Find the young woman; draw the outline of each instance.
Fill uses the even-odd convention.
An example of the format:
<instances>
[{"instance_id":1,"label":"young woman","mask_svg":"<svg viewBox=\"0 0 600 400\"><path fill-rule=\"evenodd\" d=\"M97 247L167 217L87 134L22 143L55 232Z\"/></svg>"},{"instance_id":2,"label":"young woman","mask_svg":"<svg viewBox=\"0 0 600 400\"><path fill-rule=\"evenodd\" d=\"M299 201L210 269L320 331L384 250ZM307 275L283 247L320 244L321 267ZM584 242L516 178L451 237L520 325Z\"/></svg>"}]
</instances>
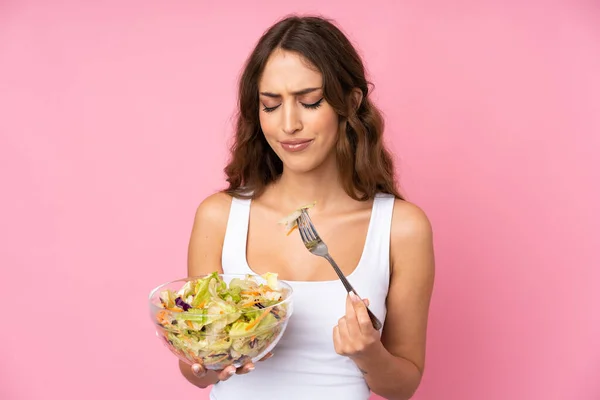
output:
<instances>
[{"instance_id":1,"label":"young woman","mask_svg":"<svg viewBox=\"0 0 600 400\"><path fill-rule=\"evenodd\" d=\"M237 369L229 367L221 371L207 371L200 365L179 364L182 374L193 384L202 388L212 385L211 400L265 399L323 399L366 400L372 391L388 399L410 399L420 383L424 368L427 320L434 279L434 261L431 225L422 210L402 198L395 186L393 162L383 143L383 120L371 100L362 60L344 34L329 21L315 17L289 17L274 25L263 35L248 60L239 86L239 114L231 160L225 169L229 188L204 199L197 209L189 247L188 275L195 276L216 271L240 274L274 272L294 288L294 313L283 337L269 358ZM328 261L307 252L298 233L287 236L278 221L299 207L316 201L309 215L335 260L363 299L348 295ZM373 329L366 311L366 304L385 325L381 331Z\"/></svg>"}]
</instances>

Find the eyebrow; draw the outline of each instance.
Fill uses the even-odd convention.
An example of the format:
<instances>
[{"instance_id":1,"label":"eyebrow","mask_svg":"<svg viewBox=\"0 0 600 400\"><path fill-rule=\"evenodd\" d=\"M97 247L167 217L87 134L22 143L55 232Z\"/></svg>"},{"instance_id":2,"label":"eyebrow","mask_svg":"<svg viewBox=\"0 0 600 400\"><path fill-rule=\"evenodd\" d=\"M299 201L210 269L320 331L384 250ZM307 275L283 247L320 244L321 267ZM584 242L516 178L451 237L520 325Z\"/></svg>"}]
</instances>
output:
<instances>
[{"instance_id":1,"label":"eyebrow","mask_svg":"<svg viewBox=\"0 0 600 400\"><path fill-rule=\"evenodd\" d=\"M312 88L306 88L298 91L292 92L292 95L302 95L310 93L321 89L321 87L314 87ZM276 98L280 98L281 96L280 94L276 94L271 92L260 92L260 94L267 97Z\"/></svg>"}]
</instances>

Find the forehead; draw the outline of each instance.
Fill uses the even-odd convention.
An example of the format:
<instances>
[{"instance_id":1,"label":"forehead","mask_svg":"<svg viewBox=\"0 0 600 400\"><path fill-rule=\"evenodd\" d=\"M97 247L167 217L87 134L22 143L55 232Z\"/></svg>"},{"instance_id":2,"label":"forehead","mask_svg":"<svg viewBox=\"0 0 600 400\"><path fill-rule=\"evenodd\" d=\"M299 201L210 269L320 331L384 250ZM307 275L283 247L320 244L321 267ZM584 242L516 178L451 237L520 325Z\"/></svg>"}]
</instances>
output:
<instances>
[{"instance_id":1,"label":"forehead","mask_svg":"<svg viewBox=\"0 0 600 400\"><path fill-rule=\"evenodd\" d=\"M272 53L267 61L259 82L259 90L281 93L288 93L310 87L321 87L322 83L322 76L318 69L311 64L304 58L300 55L296 53L278 49Z\"/></svg>"}]
</instances>

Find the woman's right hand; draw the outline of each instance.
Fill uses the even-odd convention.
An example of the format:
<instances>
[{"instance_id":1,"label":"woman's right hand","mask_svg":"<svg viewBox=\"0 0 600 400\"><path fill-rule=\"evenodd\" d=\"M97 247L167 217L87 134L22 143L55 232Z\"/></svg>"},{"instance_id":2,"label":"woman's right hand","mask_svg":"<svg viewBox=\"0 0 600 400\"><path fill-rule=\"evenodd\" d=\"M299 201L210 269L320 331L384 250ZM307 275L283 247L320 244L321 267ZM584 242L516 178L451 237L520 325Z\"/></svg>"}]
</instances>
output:
<instances>
[{"instance_id":1,"label":"woman's right hand","mask_svg":"<svg viewBox=\"0 0 600 400\"><path fill-rule=\"evenodd\" d=\"M210 374L216 375L217 381L216 383L225 381L235 374L245 374L252 371L254 367L253 363L248 363L241 367L236 369L235 367L229 366L221 370L208 370L204 368L202 364L197 363L192 365L191 369L193 374L198 378L203 378Z\"/></svg>"},{"instance_id":2,"label":"woman's right hand","mask_svg":"<svg viewBox=\"0 0 600 400\"><path fill-rule=\"evenodd\" d=\"M234 366L229 366L221 370L208 370L202 365L198 363L193 364L191 368L192 372L195 376L199 378L203 378L207 376L207 374L211 373L216 375L217 381L216 383L225 381L232 377L235 374L241 375L246 374L255 369L254 363L250 362L245 364L241 367L236 369ZM264 357L259 361L264 361L272 356L272 353L269 353Z\"/></svg>"}]
</instances>

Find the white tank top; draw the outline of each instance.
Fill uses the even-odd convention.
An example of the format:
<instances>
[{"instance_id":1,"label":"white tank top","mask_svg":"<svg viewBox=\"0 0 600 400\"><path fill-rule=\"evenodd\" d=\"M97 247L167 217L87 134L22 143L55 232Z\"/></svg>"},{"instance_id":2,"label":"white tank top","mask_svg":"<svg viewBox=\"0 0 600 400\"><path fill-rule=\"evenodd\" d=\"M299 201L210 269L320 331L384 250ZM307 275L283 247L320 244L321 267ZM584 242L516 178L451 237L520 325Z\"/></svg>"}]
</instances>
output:
<instances>
[{"instance_id":1,"label":"white tank top","mask_svg":"<svg viewBox=\"0 0 600 400\"><path fill-rule=\"evenodd\" d=\"M299 400L322 399L367 400L370 396L370 391L361 373L352 360L335 352L333 342L333 329L340 317L344 316L347 293L340 280L325 281L287 281L293 288L294 310L285 333L273 351L273 357L261 362L257 362L255 370L245 375L235 375L225 382L214 385L210 394L210 400L270 399ZM386 315L386 300L390 279L389 256L390 232L394 199L392 195L378 194L374 201L365 244L359 263L355 269L347 278L362 298L369 298L371 311L383 322ZM254 274L246 260L246 247L251 201L233 198L223 246L222 267L225 274Z\"/></svg>"}]
</instances>

